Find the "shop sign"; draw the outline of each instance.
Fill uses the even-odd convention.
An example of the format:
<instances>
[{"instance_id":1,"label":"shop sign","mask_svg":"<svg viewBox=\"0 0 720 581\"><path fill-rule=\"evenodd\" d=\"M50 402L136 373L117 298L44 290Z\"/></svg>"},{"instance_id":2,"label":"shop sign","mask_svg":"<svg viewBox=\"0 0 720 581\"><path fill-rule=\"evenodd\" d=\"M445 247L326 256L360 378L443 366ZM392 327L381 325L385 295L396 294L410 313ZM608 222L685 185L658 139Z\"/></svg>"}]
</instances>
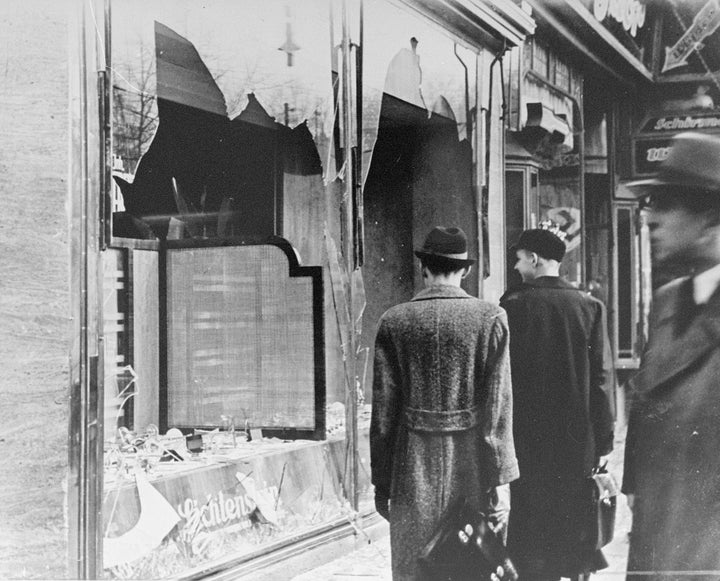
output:
<instances>
[{"instance_id":1,"label":"shop sign","mask_svg":"<svg viewBox=\"0 0 720 581\"><path fill-rule=\"evenodd\" d=\"M240 524L240 528L247 528L251 526L250 516L258 506L248 493L234 494L224 494L221 490L216 493L209 493L203 498L186 498L180 501L177 506L177 511L180 517L185 520L185 525L192 528L200 526L209 531L228 526ZM272 487L275 489L269 493L277 495L277 487Z\"/></svg>"},{"instance_id":2,"label":"shop sign","mask_svg":"<svg viewBox=\"0 0 720 581\"><path fill-rule=\"evenodd\" d=\"M279 502L279 490L276 485L257 489L252 478L239 472L235 476L245 486L237 486L234 492L211 490L182 499L177 505L177 512L182 520L179 526L179 538L191 555L200 555L212 540L212 532L222 529L226 532L242 531L253 526L251 515L257 511L260 522L277 525L277 517L275 509Z\"/></svg>"},{"instance_id":3,"label":"shop sign","mask_svg":"<svg viewBox=\"0 0 720 581\"><path fill-rule=\"evenodd\" d=\"M661 73L677 67L687 65L687 59L694 50L700 46L703 40L715 32L720 26L720 0L710 0L705 5L695 16L692 24L672 47L666 47L665 61Z\"/></svg>"},{"instance_id":4,"label":"shop sign","mask_svg":"<svg viewBox=\"0 0 720 581\"><path fill-rule=\"evenodd\" d=\"M286 538L311 525L336 519L345 512L339 477L344 459L345 439L331 441L289 444L260 443L253 448L252 456L207 463L206 459L156 466L152 483L137 479L137 484L118 471L109 482L103 507L104 549L104 565L107 570L122 567L123 578L172 578L204 559L214 558L220 547L234 546L243 551L256 551L267 543ZM367 448L367 429L359 442ZM152 544L148 540L148 533L154 533Z\"/></svg>"},{"instance_id":5,"label":"shop sign","mask_svg":"<svg viewBox=\"0 0 720 581\"><path fill-rule=\"evenodd\" d=\"M656 172L658 164L666 159L670 151L671 138L668 137L663 139L639 140L634 143L635 174L650 174Z\"/></svg>"},{"instance_id":6,"label":"shop sign","mask_svg":"<svg viewBox=\"0 0 720 581\"><path fill-rule=\"evenodd\" d=\"M635 37L639 28L642 28L645 22L646 12L646 4L638 0L593 0L593 14L598 21L602 22L608 16L620 23L625 31L629 32L631 36Z\"/></svg>"},{"instance_id":7,"label":"shop sign","mask_svg":"<svg viewBox=\"0 0 720 581\"><path fill-rule=\"evenodd\" d=\"M654 117L648 120L643 127L642 131L646 133L659 133L671 131L679 131L705 129L720 129L720 114L716 113L702 115L682 115L658 117Z\"/></svg>"}]
</instances>

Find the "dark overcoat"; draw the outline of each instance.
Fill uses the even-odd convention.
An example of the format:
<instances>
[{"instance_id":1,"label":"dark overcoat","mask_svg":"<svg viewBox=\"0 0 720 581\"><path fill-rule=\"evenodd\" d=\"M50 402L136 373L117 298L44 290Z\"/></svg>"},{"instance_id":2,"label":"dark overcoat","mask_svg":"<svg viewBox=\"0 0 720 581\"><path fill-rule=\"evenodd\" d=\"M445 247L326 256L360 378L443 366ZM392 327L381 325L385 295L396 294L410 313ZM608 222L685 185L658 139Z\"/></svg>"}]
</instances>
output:
<instances>
[{"instance_id":1,"label":"dark overcoat","mask_svg":"<svg viewBox=\"0 0 720 581\"><path fill-rule=\"evenodd\" d=\"M507 311L511 335L511 352L514 410L514 436L521 477L512 486L512 505L508 535L509 549L521 568L551 578L574 575L606 565L601 556L586 544L589 509L586 481L599 456L609 453L613 446L612 385L608 380L604 364L606 325L602 302L575 288L562 278L546 276L520 285L505 293L499 304Z\"/></svg>"},{"instance_id":2,"label":"dark overcoat","mask_svg":"<svg viewBox=\"0 0 720 581\"><path fill-rule=\"evenodd\" d=\"M438 285L423 290L409 302L391 308L380 319L375 345L372 420L370 433L372 480L377 492L390 497L390 527L393 577L394 581L419 579L417 556L429 540L445 508L460 495L466 495L480 510L486 489L517 479L518 471L512 437L512 402L509 361L509 340L506 316L502 309L469 295L458 286Z\"/></svg>"},{"instance_id":3,"label":"dark overcoat","mask_svg":"<svg viewBox=\"0 0 720 581\"><path fill-rule=\"evenodd\" d=\"M633 398L627 434L623 492L636 494L628 567L632 571L716 571L705 578L720 579L720 293L716 292L682 334L677 329L678 319L687 324L687 315L677 309L681 279L660 288L655 295L651 315L649 340L639 372L633 379L632 390ZM700 577L677 575L633 575L630 579L696 579Z\"/></svg>"}]
</instances>

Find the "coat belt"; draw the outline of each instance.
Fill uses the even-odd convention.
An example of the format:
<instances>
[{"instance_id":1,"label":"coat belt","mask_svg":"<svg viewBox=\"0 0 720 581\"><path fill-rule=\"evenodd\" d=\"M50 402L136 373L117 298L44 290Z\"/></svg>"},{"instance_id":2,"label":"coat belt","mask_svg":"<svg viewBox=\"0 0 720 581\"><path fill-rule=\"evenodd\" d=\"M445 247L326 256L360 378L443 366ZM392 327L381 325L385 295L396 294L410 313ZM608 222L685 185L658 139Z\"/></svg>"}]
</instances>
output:
<instances>
[{"instance_id":1,"label":"coat belt","mask_svg":"<svg viewBox=\"0 0 720 581\"><path fill-rule=\"evenodd\" d=\"M407 408L404 413L404 424L411 430L425 432L447 432L467 430L474 427L478 424L479 412L479 408L474 408L450 411L435 411Z\"/></svg>"}]
</instances>

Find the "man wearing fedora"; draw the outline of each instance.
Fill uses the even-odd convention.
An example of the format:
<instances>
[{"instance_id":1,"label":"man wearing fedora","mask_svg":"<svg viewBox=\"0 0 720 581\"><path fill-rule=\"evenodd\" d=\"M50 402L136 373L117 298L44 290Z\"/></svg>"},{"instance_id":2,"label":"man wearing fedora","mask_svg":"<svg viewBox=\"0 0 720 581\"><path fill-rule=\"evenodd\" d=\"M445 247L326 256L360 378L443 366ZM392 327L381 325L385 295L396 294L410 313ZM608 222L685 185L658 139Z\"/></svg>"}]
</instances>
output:
<instances>
[{"instance_id":1,"label":"man wearing fedora","mask_svg":"<svg viewBox=\"0 0 720 581\"><path fill-rule=\"evenodd\" d=\"M663 269L669 265L686 264L691 274L668 283L655 291L650 316L649 336L639 372L633 377L622 490L634 512L628 564L631 579L720 579L720 291L720 137L685 132L674 137L668 158L661 164L656 177L627 185L649 204L648 221L652 246L653 268Z\"/></svg>"},{"instance_id":2,"label":"man wearing fedora","mask_svg":"<svg viewBox=\"0 0 720 581\"><path fill-rule=\"evenodd\" d=\"M500 303L507 313L511 335L510 341L514 408L514 436L521 477L511 485L513 507L508 528L508 548L522 578L543 581L565 577L576 579L608 565L588 534L590 498L586 481L600 458L613 450L613 421L604 363L605 317L600 301L574 287L558 274L566 249L561 230L545 223L543 228L525 230L512 250L516 260L515 267L524 282L503 294Z\"/></svg>"},{"instance_id":3,"label":"man wearing fedora","mask_svg":"<svg viewBox=\"0 0 720 581\"><path fill-rule=\"evenodd\" d=\"M383 314L379 322L375 343L372 417L370 435L372 481L375 487L376 508L390 523L393 580L423 579L417 557L433 535L446 506L463 495L477 510L490 510L501 523L507 519L509 500L505 485L519 476L512 436L512 397L510 380L508 327L504 310L468 294L460 286L475 260L468 258L466 235L460 228L435 227L428 235L422 248L414 252L420 261L425 288L410 301L391 308Z\"/></svg>"}]
</instances>

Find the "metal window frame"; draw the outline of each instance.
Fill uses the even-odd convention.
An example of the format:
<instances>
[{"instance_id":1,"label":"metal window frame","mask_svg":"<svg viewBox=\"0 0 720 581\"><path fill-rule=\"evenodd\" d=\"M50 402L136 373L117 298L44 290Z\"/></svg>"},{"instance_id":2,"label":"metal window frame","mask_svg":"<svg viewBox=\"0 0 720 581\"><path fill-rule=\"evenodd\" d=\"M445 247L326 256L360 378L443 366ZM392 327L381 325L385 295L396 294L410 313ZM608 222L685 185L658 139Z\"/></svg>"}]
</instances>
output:
<instances>
[{"instance_id":1,"label":"metal window frame","mask_svg":"<svg viewBox=\"0 0 720 581\"><path fill-rule=\"evenodd\" d=\"M614 274L612 288L612 334L613 350L615 357L615 365L617 369L638 369L640 362L640 354L642 346L641 318L642 306L640 271L640 242L637 215L638 210L637 203L633 201L623 201L613 200L612 205L612 237L613 243L612 266ZM619 306L619 293L620 283L619 260L620 252L630 252L630 271L632 275L630 283L631 319L630 323L631 343L630 355L625 354L627 349L621 351L619 343L620 325L628 325L627 321L620 321ZM618 243L619 215L621 211L629 213L629 217L631 248L621 248Z\"/></svg>"}]
</instances>

